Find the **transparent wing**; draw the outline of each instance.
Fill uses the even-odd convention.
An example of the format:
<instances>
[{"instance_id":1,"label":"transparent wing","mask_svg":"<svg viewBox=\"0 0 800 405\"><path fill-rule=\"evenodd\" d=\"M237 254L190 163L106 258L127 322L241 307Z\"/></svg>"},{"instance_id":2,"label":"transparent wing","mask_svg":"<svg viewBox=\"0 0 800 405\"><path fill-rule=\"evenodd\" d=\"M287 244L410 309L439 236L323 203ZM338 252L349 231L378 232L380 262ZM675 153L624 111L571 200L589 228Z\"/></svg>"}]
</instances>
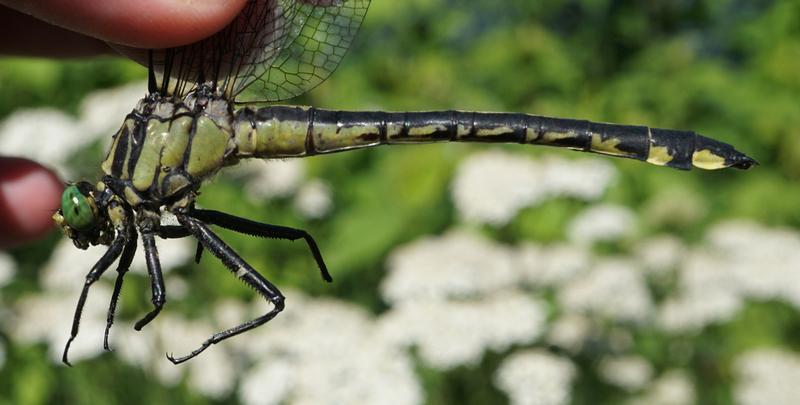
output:
<instances>
[{"instance_id":1,"label":"transparent wing","mask_svg":"<svg viewBox=\"0 0 800 405\"><path fill-rule=\"evenodd\" d=\"M284 15L292 19L284 26L289 31L282 36L284 40L277 55L270 49L263 53L261 58L250 65L250 70L237 77L234 94L240 94L249 87L249 93L268 101L276 101L288 99L299 95L315 87L325 80L337 67L345 55L358 31L369 6L370 0L308 0L293 2L293 9Z\"/></svg>"},{"instance_id":2,"label":"transparent wing","mask_svg":"<svg viewBox=\"0 0 800 405\"><path fill-rule=\"evenodd\" d=\"M234 21L221 31L206 39L186 46L152 51L149 62L155 77L150 89L166 95L183 96L194 88L197 83L208 83L216 86L232 98L242 101L257 99L261 101L277 101L294 97L307 91L324 81L336 68L346 53L362 22L371 0L250 0Z\"/></svg>"}]
</instances>

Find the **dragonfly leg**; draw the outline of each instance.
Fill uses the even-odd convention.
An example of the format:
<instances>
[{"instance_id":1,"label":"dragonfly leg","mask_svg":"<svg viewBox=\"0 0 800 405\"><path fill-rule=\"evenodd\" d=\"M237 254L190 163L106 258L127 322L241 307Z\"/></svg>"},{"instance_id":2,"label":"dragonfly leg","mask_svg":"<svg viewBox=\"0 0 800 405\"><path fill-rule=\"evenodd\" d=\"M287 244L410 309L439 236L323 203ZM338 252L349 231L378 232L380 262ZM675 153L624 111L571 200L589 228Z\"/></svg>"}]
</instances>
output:
<instances>
[{"instance_id":1,"label":"dragonfly leg","mask_svg":"<svg viewBox=\"0 0 800 405\"><path fill-rule=\"evenodd\" d=\"M147 267L151 282L153 310L148 313L133 326L136 331L140 330L158 315L166 301L166 296L164 282L160 264L153 231L149 229L140 229L142 238L142 245L144 249Z\"/></svg>"},{"instance_id":2,"label":"dragonfly leg","mask_svg":"<svg viewBox=\"0 0 800 405\"><path fill-rule=\"evenodd\" d=\"M305 240L320 270L323 279L328 282L333 281L323 260L321 253L315 241L310 234L303 230L282 226L261 223L213 210L207 210L195 209L190 211L189 215L202 221L208 223L241 233L259 237L283 239L293 241L301 238Z\"/></svg>"},{"instance_id":3,"label":"dragonfly leg","mask_svg":"<svg viewBox=\"0 0 800 405\"><path fill-rule=\"evenodd\" d=\"M107 318L107 322L104 334L104 349L110 351L108 340L110 329L114 321L117 305L123 282L124 275L127 273L135 255L137 244L137 235L136 231L133 227L129 227L129 231L128 240L122 252L117 269L117 276L108 311Z\"/></svg>"},{"instance_id":4,"label":"dragonfly leg","mask_svg":"<svg viewBox=\"0 0 800 405\"><path fill-rule=\"evenodd\" d=\"M62 357L62 362L71 366L68 360L68 352L71 344L78 334L81 315L87 298L89 289L93 283L99 279L100 277L121 254L126 243L126 234L118 232L115 238L112 242L109 248L88 273L78 302L76 308L73 320L70 336L65 346Z\"/></svg>"},{"instance_id":5,"label":"dragonfly leg","mask_svg":"<svg viewBox=\"0 0 800 405\"><path fill-rule=\"evenodd\" d=\"M159 230L159 236L164 239L168 239L181 238L191 236L191 233L185 228L181 226L171 225L162 225ZM200 262L203 250L202 244L198 242L195 255L195 262L198 263Z\"/></svg>"},{"instance_id":6,"label":"dragonfly leg","mask_svg":"<svg viewBox=\"0 0 800 405\"><path fill-rule=\"evenodd\" d=\"M284 297L278 289L246 262L231 248L226 244L206 225L200 220L184 214L176 214L178 219L198 240L205 248L222 261L226 267L246 284L254 289L268 301L273 304L273 308L264 315L213 335L188 355L176 358L168 353L167 358L175 364L184 362L196 356L213 344L247 331L268 322L284 309Z\"/></svg>"}]
</instances>

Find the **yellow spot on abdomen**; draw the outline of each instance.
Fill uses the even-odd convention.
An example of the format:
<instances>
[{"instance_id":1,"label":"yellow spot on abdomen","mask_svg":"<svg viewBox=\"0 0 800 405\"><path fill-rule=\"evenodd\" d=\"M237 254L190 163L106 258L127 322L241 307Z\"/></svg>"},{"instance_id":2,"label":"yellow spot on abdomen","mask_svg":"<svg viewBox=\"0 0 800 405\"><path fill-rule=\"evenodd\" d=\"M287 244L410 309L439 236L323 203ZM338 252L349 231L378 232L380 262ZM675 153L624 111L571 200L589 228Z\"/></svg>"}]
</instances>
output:
<instances>
[{"instance_id":1,"label":"yellow spot on abdomen","mask_svg":"<svg viewBox=\"0 0 800 405\"><path fill-rule=\"evenodd\" d=\"M603 140L601 136L597 134L593 134L591 142L591 151L597 153L616 156L630 156L630 153L625 152L616 147L621 143L620 139L611 137L605 140Z\"/></svg>"},{"instance_id":2,"label":"yellow spot on abdomen","mask_svg":"<svg viewBox=\"0 0 800 405\"><path fill-rule=\"evenodd\" d=\"M692 165L699 168L707 170L712 170L721 169L727 167L725 162L725 158L715 154L711 151L707 149L702 150L694 152L692 158Z\"/></svg>"},{"instance_id":3,"label":"yellow spot on abdomen","mask_svg":"<svg viewBox=\"0 0 800 405\"><path fill-rule=\"evenodd\" d=\"M647 162L652 164L657 165L663 166L672 161L674 158L669 152L668 148L663 146L655 146L651 144L647 160Z\"/></svg>"}]
</instances>

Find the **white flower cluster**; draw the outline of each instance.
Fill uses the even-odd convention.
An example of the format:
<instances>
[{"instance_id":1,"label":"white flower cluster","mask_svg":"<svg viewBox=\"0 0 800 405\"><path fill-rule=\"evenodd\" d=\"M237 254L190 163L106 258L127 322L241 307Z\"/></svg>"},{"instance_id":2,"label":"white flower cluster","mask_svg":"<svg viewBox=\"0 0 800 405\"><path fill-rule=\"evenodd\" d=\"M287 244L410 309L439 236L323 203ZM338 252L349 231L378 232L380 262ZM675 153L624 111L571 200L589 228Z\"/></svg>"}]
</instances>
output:
<instances>
[{"instance_id":1,"label":"white flower cluster","mask_svg":"<svg viewBox=\"0 0 800 405\"><path fill-rule=\"evenodd\" d=\"M397 249L389 259L389 274L380 288L386 301L395 306L381 318L384 334L399 344L418 347L420 356L432 367L444 369L478 362L486 349L500 351L514 344L530 343L540 336L544 329L545 313L542 304L538 300L512 289L518 278L511 250L487 240L462 232L453 232L438 238L427 238Z\"/></svg>"},{"instance_id":2,"label":"white flower cluster","mask_svg":"<svg viewBox=\"0 0 800 405\"><path fill-rule=\"evenodd\" d=\"M744 304L745 300L761 300L780 299L800 309L800 234L784 230L769 229L752 223L735 221L723 223L712 227L707 236L708 244L692 250L678 273L678 293L669 297L660 308L658 317L660 326L668 331L679 332L700 329L706 325L731 319Z\"/></svg>"},{"instance_id":3,"label":"white flower cluster","mask_svg":"<svg viewBox=\"0 0 800 405\"><path fill-rule=\"evenodd\" d=\"M774 349L759 349L744 354L738 358L735 364L738 380L734 393L737 403L744 405L759 405L763 404L780 405L791 405L796 404L800 395L800 357L797 353Z\"/></svg>"},{"instance_id":4,"label":"white flower cluster","mask_svg":"<svg viewBox=\"0 0 800 405\"><path fill-rule=\"evenodd\" d=\"M0 251L0 288L6 286L13 278L16 272L16 264L10 255ZM0 369L3 368L5 361L5 347L2 341L0 341ZM0 306L0 321L3 321L6 315L4 310ZM2 295L0 295L0 305L4 306L2 300Z\"/></svg>"},{"instance_id":5,"label":"white flower cluster","mask_svg":"<svg viewBox=\"0 0 800 405\"><path fill-rule=\"evenodd\" d=\"M691 379L686 372L679 370L670 370L665 372L655 380L643 394L630 401L628 405L690 405L696 403L695 389Z\"/></svg>"},{"instance_id":6,"label":"white flower cluster","mask_svg":"<svg viewBox=\"0 0 800 405\"><path fill-rule=\"evenodd\" d=\"M569 239L578 244L590 244L600 241L613 241L622 238L631 234L635 223L635 216L630 210L622 206L606 204L600 204L588 208L582 212L570 222L567 228L567 234Z\"/></svg>"},{"instance_id":7,"label":"white flower cluster","mask_svg":"<svg viewBox=\"0 0 800 405\"><path fill-rule=\"evenodd\" d=\"M502 363L495 375L495 384L507 393L513 405L558 405L570 403L570 388L577 373L575 366L566 358L538 350L533 351L523 351L512 354Z\"/></svg>"},{"instance_id":8,"label":"white flower cluster","mask_svg":"<svg viewBox=\"0 0 800 405\"><path fill-rule=\"evenodd\" d=\"M562 196L594 201L601 196L615 176L615 171L609 163L596 159L570 160L552 157L536 160L496 150L474 154L466 159L459 167L452 185L452 194L455 205L464 220L500 226L511 220L520 209L538 204L547 199Z\"/></svg>"},{"instance_id":9,"label":"white flower cluster","mask_svg":"<svg viewBox=\"0 0 800 405\"><path fill-rule=\"evenodd\" d=\"M635 392L640 390L650 382L654 373L653 366L645 359L639 356L629 355L602 359L598 365L600 375L606 382L619 387L628 392Z\"/></svg>"},{"instance_id":10,"label":"white flower cluster","mask_svg":"<svg viewBox=\"0 0 800 405\"><path fill-rule=\"evenodd\" d=\"M71 173L69 158L75 153L100 139L105 138L106 144L110 144L112 135L122 123L122 119L146 92L146 85L141 82L111 90L102 90L87 96L80 109L80 115L77 119L57 110L44 108L19 111L13 114L0 124L0 149L5 154L24 157L48 164L64 176L69 177Z\"/></svg>"},{"instance_id":11,"label":"white flower cluster","mask_svg":"<svg viewBox=\"0 0 800 405\"><path fill-rule=\"evenodd\" d=\"M252 359L264 359L261 363L255 365L253 373L246 373L238 392L244 403L253 405L286 403L297 404L334 404L357 403L382 404L416 404L422 402L422 390L413 371L413 365L407 353L386 339L371 316L355 306L334 300L322 299L312 300L290 291L287 295L287 309L267 327L259 329L243 336L235 342L236 347Z\"/></svg>"},{"instance_id":12,"label":"white flower cluster","mask_svg":"<svg viewBox=\"0 0 800 405\"><path fill-rule=\"evenodd\" d=\"M44 342L48 344L50 357L55 363L60 363L63 348L68 338L76 305L85 281L86 274L108 248L104 246L93 246L85 250L76 249L70 240L64 238L56 247L41 273L41 283L45 290L44 294L32 295L24 297L16 303L13 316L8 325L13 337L20 342ZM106 318L116 266L112 265L107 271L104 280L98 281L91 287L81 320L79 337L73 342L70 352L70 359L76 361L92 358L102 353L101 339L106 323ZM194 246L186 239L157 240L163 270L167 273L170 269L188 261L194 251ZM128 277L137 277L146 274L142 249L138 249L137 254ZM175 277L167 277L168 282Z\"/></svg>"},{"instance_id":13,"label":"white flower cluster","mask_svg":"<svg viewBox=\"0 0 800 405\"><path fill-rule=\"evenodd\" d=\"M246 183L245 190L247 197L254 201L273 198L284 198L293 195L301 185L305 174L305 164L301 159L267 160L255 159L241 162L234 167L226 171L226 175L246 176Z\"/></svg>"},{"instance_id":14,"label":"white flower cluster","mask_svg":"<svg viewBox=\"0 0 800 405\"><path fill-rule=\"evenodd\" d=\"M648 320L653 310L653 303L642 272L632 262L622 259L605 259L597 262L596 266L580 277L573 280L558 292L558 300L565 310L622 322L643 323Z\"/></svg>"}]
</instances>

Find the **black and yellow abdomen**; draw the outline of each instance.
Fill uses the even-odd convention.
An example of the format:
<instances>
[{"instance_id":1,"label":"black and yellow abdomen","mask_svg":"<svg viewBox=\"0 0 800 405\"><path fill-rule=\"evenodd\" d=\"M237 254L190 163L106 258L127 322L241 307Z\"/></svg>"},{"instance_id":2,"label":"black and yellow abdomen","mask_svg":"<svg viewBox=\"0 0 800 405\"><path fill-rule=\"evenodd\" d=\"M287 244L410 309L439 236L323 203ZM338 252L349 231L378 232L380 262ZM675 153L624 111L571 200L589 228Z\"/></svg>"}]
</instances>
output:
<instances>
[{"instance_id":1,"label":"black and yellow abdomen","mask_svg":"<svg viewBox=\"0 0 800 405\"><path fill-rule=\"evenodd\" d=\"M234 127L235 157L283 158L308 156L387 144L407 144L437 142L461 142L514 143L551 146L641 160L652 164L687 170L693 167L710 170L732 167L743 169L749 168L756 161L735 150L731 145L704 137L694 132L546 117L516 113L496 113L453 111L436 111L426 112L336 111L294 106L276 106L253 110L245 108L235 112Z\"/></svg>"}]
</instances>

